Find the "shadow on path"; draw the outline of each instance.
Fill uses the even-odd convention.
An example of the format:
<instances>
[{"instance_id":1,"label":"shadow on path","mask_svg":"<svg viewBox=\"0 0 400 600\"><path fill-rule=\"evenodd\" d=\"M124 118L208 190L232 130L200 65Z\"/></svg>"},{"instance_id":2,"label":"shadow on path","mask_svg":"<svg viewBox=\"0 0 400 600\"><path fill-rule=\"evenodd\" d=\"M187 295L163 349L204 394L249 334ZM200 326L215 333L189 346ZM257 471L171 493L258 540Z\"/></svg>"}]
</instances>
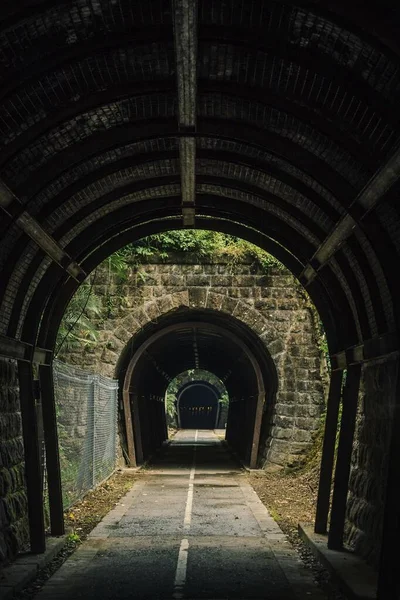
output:
<instances>
[{"instance_id":1,"label":"shadow on path","mask_svg":"<svg viewBox=\"0 0 400 600\"><path fill-rule=\"evenodd\" d=\"M310 575L247 481L245 472L233 458L225 446L212 431L185 430L179 432L141 476L131 490L91 533L89 537L52 577L37 596L39 600L84 598L88 600L135 599L236 599L293 600L307 598L323 600L323 596L314 586Z\"/></svg>"}]
</instances>

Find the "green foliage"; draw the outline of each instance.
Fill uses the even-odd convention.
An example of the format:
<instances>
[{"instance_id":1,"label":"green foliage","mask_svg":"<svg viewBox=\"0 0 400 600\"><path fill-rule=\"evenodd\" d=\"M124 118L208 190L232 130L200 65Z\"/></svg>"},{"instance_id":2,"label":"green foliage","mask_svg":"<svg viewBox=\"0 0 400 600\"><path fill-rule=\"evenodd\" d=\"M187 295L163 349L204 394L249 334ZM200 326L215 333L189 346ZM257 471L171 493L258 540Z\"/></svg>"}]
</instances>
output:
<instances>
[{"instance_id":1,"label":"green foliage","mask_svg":"<svg viewBox=\"0 0 400 600\"><path fill-rule=\"evenodd\" d=\"M96 329L93 325L91 319L100 314L102 306L100 298L94 294L90 283L84 282L78 289L72 298L65 312L58 332L57 340L56 357L61 349L67 352L79 348L91 346L97 342L98 336Z\"/></svg>"},{"instance_id":2,"label":"green foliage","mask_svg":"<svg viewBox=\"0 0 400 600\"><path fill-rule=\"evenodd\" d=\"M108 268L109 278L109 284L113 275L116 279L119 283L126 281L129 267L128 257L130 252L124 248L109 256L103 263L103 265L107 264Z\"/></svg>"},{"instance_id":3,"label":"green foliage","mask_svg":"<svg viewBox=\"0 0 400 600\"><path fill-rule=\"evenodd\" d=\"M165 399L165 407L166 413L171 420L175 418L176 414L176 397L175 393L167 393Z\"/></svg>"},{"instance_id":4,"label":"green foliage","mask_svg":"<svg viewBox=\"0 0 400 600\"><path fill-rule=\"evenodd\" d=\"M224 392L221 396L219 400L221 406L228 406L229 404L229 397L227 393L228 392Z\"/></svg>"},{"instance_id":5,"label":"green foliage","mask_svg":"<svg viewBox=\"0 0 400 600\"><path fill-rule=\"evenodd\" d=\"M145 283L147 276L145 272L137 267L141 264L145 263L154 256L166 259L172 252L191 252L200 260L207 258L213 260L224 257L232 269L243 259L251 259L265 271L273 267L282 269L283 265L273 257L256 246L236 237L217 232L205 230L175 230L150 236L127 246L109 256L100 266L100 270L107 273L106 291L103 301L110 317L116 304L123 302L123 296L119 297L110 294L111 283L120 284L127 281L130 267L136 267L136 284ZM66 352L88 348L98 342L98 334L90 319L101 314L102 302L92 289L96 273L89 284L88 280L80 286L70 302L62 320L58 334L56 356L61 349Z\"/></svg>"},{"instance_id":6,"label":"green foliage","mask_svg":"<svg viewBox=\"0 0 400 600\"><path fill-rule=\"evenodd\" d=\"M155 254L166 259L171 252L191 252L200 260L205 258L214 259L224 257L233 265L246 258L254 259L265 271L272 267L282 269L283 265L276 259L258 247L240 238L218 232L203 230L175 230L152 235L126 247L126 256L130 255L135 262L143 262Z\"/></svg>"},{"instance_id":7,"label":"green foliage","mask_svg":"<svg viewBox=\"0 0 400 600\"><path fill-rule=\"evenodd\" d=\"M68 535L67 540L67 541L73 543L73 544L77 544L81 542L81 539L79 535L75 532L72 532Z\"/></svg>"}]
</instances>

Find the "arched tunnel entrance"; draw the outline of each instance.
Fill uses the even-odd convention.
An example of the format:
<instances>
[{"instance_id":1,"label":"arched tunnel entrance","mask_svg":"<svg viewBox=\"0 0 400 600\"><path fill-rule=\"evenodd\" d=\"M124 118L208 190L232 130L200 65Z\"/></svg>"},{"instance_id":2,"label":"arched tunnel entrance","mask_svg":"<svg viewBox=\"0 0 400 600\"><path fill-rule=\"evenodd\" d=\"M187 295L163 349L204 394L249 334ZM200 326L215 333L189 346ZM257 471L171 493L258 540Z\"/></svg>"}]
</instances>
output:
<instances>
[{"instance_id":1,"label":"arched tunnel entrance","mask_svg":"<svg viewBox=\"0 0 400 600\"><path fill-rule=\"evenodd\" d=\"M142 464L167 440L167 432L164 397L169 383L177 374L190 369L203 369L214 374L224 383L230 398L225 439L243 462L253 468L257 466L261 428L272 408L277 387L277 376L275 366L260 338L247 326L235 318L213 310L194 310L182 307L171 312L142 328L139 334L133 337L122 352L117 368L121 391L121 433L126 445L126 454L130 465ZM204 404L204 392L191 385L180 396L180 415L187 427L210 428L216 423L217 409L214 403ZM201 418L198 410L189 410L197 407L206 406L211 408L207 415L205 410Z\"/></svg>"},{"instance_id":2,"label":"arched tunnel entrance","mask_svg":"<svg viewBox=\"0 0 400 600\"><path fill-rule=\"evenodd\" d=\"M213 429L217 427L218 417L219 416L218 391L214 386L206 382L200 381L194 381L185 385L179 390L177 398L177 405L178 423L181 429Z\"/></svg>"}]
</instances>

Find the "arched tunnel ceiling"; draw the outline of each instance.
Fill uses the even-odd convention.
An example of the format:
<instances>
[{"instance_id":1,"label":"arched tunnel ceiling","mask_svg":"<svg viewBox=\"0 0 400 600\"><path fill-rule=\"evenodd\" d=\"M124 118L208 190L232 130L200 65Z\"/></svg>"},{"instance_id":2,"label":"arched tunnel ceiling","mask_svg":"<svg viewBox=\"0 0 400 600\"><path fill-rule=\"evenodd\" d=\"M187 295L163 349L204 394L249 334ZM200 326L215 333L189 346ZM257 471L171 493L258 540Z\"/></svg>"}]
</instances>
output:
<instances>
[{"instance_id":1,"label":"arched tunnel ceiling","mask_svg":"<svg viewBox=\"0 0 400 600\"><path fill-rule=\"evenodd\" d=\"M146 357L156 365L170 380L182 372L192 369L201 369L213 372L223 381L228 377L232 370L232 365L236 365L245 358L242 349L234 344L230 338L226 338L221 331L216 331L205 324L182 324L168 334L158 338L146 352Z\"/></svg>"},{"instance_id":2,"label":"arched tunnel ceiling","mask_svg":"<svg viewBox=\"0 0 400 600\"><path fill-rule=\"evenodd\" d=\"M181 307L146 325L133 337L123 350L116 368L116 376L122 381L125 387L143 379L147 387L152 379L148 376L155 371L161 376L157 382L162 388L160 393L164 393L169 383L178 375L191 369L200 369L213 373L226 385L228 391L232 384L236 390L243 388L243 392L250 393L257 389L261 392L267 389L271 396L275 393L277 386L277 374L272 358L256 333L237 319L214 310L200 310Z\"/></svg>"},{"instance_id":3,"label":"arched tunnel ceiling","mask_svg":"<svg viewBox=\"0 0 400 600\"><path fill-rule=\"evenodd\" d=\"M400 170L398 147L400 82L399 11L381 3L313 1L223 0L68 1L18 0L0 6L0 167L2 216L0 266L2 273L0 332L35 344L39 328L38 315L58 313L54 304L65 302L85 273L122 240L136 239L133 227L143 225L141 232L168 228L168 223L196 227L211 217L225 229L249 237L262 233L261 244L278 249L282 261L294 268L322 312L332 348L339 350L390 333L398 326L394 308L397 285L391 276L389 258L398 252L400 241L396 179ZM39 340L49 344L47 316L42 322ZM58 291L66 286L65 299Z\"/></svg>"}]
</instances>

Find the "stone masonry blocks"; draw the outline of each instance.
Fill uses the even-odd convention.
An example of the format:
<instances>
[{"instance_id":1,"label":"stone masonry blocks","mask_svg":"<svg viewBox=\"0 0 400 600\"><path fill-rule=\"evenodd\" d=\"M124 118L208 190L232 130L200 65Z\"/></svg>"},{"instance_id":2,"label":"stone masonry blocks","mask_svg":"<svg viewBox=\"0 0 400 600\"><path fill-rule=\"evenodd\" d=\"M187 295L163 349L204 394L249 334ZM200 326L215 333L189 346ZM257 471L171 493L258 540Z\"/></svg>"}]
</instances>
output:
<instances>
[{"instance_id":1,"label":"stone masonry blocks","mask_svg":"<svg viewBox=\"0 0 400 600\"><path fill-rule=\"evenodd\" d=\"M17 551L23 547L28 540L27 503L25 483L24 462L24 451L22 437L17 375L17 363L12 360L0 358L0 564L15 557Z\"/></svg>"},{"instance_id":2,"label":"stone masonry blocks","mask_svg":"<svg viewBox=\"0 0 400 600\"><path fill-rule=\"evenodd\" d=\"M268 399L276 403L274 411L267 411L272 421L263 430L268 432L261 451L261 462L269 461L283 466L295 456L309 448L323 409L323 390L321 375L321 355L314 341L312 315L302 292L294 280L286 271L273 268L266 274L254 264L250 265L245 261L233 266L223 261L200 264L194 255L180 253L175 260L171 255L166 263L155 260L151 263L133 267L128 282L122 286L112 285L108 288L119 297L123 291L125 307L120 307L121 302L117 302L112 316L105 319L99 319L102 329L102 352L80 352L75 355L63 356L64 360L99 370L112 377L122 343L126 343L140 328L173 310L183 307L220 311L241 321L257 333L274 360L279 382L276 399ZM97 289L98 294L106 286L102 285ZM141 276L136 275L139 268Z\"/></svg>"}]
</instances>

